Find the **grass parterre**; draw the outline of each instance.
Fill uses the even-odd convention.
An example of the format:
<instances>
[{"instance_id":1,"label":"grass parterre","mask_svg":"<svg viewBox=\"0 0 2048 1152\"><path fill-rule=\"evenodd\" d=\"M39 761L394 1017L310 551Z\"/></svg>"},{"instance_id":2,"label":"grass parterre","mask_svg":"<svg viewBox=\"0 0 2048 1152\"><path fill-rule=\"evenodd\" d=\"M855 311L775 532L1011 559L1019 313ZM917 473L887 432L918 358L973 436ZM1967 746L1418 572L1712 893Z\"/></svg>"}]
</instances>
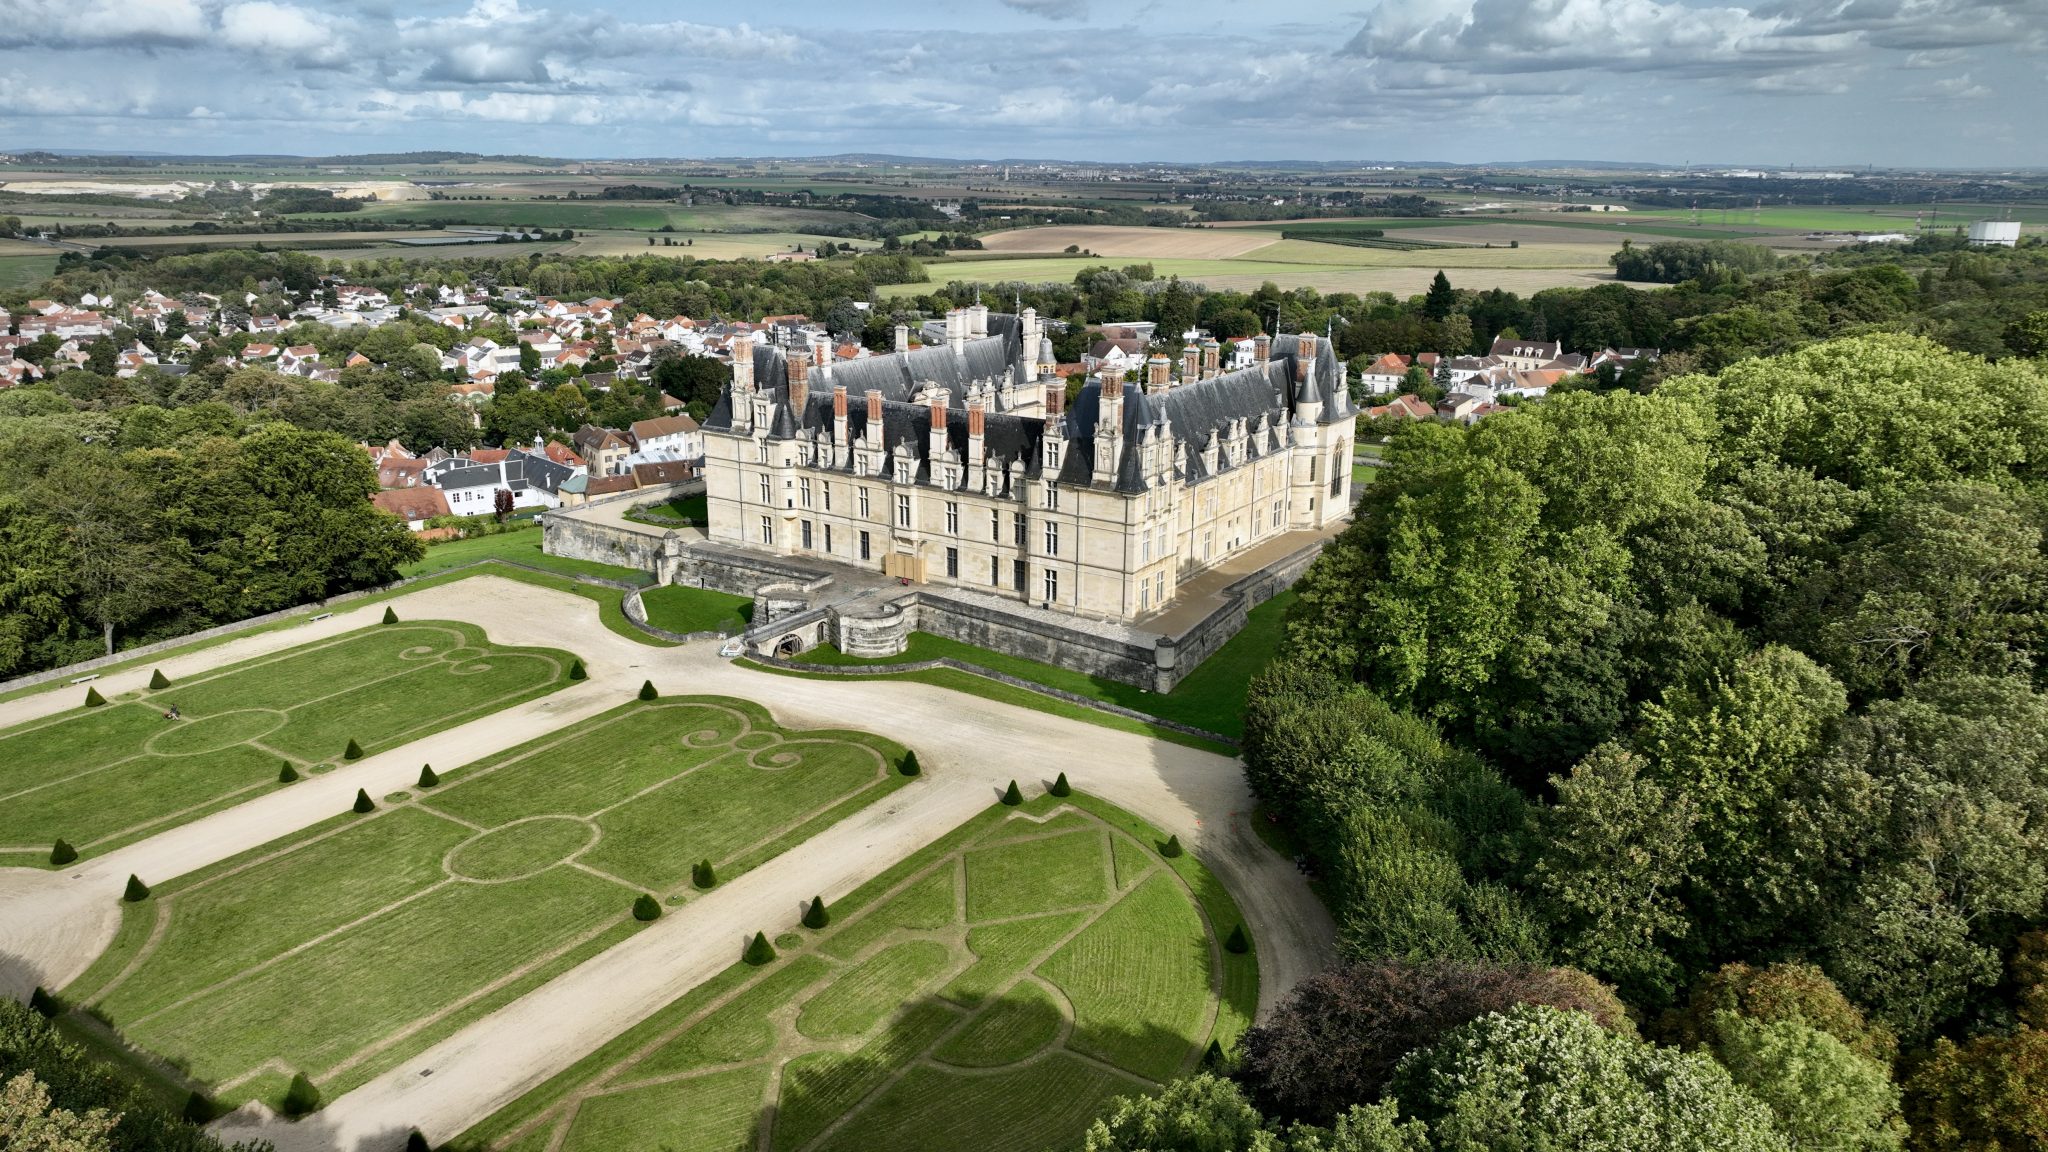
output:
<instances>
[{"instance_id":1,"label":"grass parterre","mask_svg":"<svg viewBox=\"0 0 2048 1152\"><path fill-rule=\"evenodd\" d=\"M53 842L67 840L81 857L94 855L281 785L280 762L301 774L340 761L352 742L370 755L564 687L575 657L561 650L494 646L479 628L459 622L425 621L378 625L182 679L166 689L125 694L99 707L74 710L0 733L0 864L49 865Z\"/></svg>"},{"instance_id":2,"label":"grass parterre","mask_svg":"<svg viewBox=\"0 0 2048 1152\"><path fill-rule=\"evenodd\" d=\"M634 908L645 893L681 903L692 889L692 866L708 857L730 879L909 781L891 770L904 749L860 732L783 730L751 702L705 697L632 703L488 760L444 772L433 791L342 816L155 888L148 903L127 905L115 943L64 994L66 1004L113 1026L127 1042L176 1066L227 1108L255 1098L280 1108L293 1075L305 1075L327 1101L646 926Z\"/></svg>"},{"instance_id":3,"label":"grass parterre","mask_svg":"<svg viewBox=\"0 0 2048 1152\"><path fill-rule=\"evenodd\" d=\"M1120 810L1086 796L1038 796L1019 808L994 807L834 905L831 924L761 968L736 964L455 1141L458 1149L580 1152L765 1147L775 1152L828 1152L909 1147L1005 1152L1072 1145L1109 1098L1147 1089L1194 1067L1212 1039L1230 1046L1257 1004L1257 959L1227 952L1220 943L1240 924L1236 905L1197 860L1160 856L1164 837Z\"/></svg>"}]
</instances>

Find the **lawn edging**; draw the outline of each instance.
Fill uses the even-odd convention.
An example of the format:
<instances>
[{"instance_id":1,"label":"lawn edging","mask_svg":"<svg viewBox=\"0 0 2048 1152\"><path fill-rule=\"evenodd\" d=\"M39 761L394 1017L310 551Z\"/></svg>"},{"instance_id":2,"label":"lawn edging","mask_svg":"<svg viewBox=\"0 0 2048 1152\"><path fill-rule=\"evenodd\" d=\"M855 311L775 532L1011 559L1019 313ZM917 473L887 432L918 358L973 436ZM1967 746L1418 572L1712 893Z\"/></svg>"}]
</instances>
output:
<instances>
[{"instance_id":1,"label":"lawn edging","mask_svg":"<svg viewBox=\"0 0 2048 1152\"><path fill-rule=\"evenodd\" d=\"M752 655L741 662L792 675L852 678L868 678L941 669L948 669L982 677L1013 687L1104 713L1136 721L1236 750L1241 747L1237 740L1190 725L1053 687L949 657L899 663L856 666L827 665L792 661L768 655Z\"/></svg>"}]
</instances>

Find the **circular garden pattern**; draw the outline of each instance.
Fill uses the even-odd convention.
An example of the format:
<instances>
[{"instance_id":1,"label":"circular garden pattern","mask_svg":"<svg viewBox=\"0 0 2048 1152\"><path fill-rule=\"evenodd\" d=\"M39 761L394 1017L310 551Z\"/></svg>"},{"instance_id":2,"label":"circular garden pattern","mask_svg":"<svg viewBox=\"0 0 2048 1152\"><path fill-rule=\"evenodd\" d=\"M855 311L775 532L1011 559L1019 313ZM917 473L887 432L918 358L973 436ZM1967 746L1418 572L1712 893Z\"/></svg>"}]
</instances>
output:
<instances>
[{"instance_id":1,"label":"circular garden pattern","mask_svg":"<svg viewBox=\"0 0 2048 1152\"><path fill-rule=\"evenodd\" d=\"M527 878L569 860L598 841L600 833L595 824L570 816L542 816L511 823L485 832L461 844L450 853L445 866L456 878L480 882L501 882Z\"/></svg>"}]
</instances>

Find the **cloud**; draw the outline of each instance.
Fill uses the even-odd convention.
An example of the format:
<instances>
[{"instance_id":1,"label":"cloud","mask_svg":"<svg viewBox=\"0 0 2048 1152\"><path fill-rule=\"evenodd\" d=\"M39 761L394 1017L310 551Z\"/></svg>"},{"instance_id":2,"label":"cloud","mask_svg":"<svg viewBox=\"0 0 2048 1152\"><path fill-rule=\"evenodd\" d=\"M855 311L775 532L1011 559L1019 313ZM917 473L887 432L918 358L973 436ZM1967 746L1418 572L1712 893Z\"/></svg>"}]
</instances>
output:
<instances>
[{"instance_id":1,"label":"cloud","mask_svg":"<svg viewBox=\"0 0 2048 1152\"><path fill-rule=\"evenodd\" d=\"M1004 6L1031 15L1055 21L1084 20L1088 13L1087 0L999 0Z\"/></svg>"},{"instance_id":2,"label":"cloud","mask_svg":"<svg viewBox=\"0 0 2048 1152\"><path fill-rule=\"evenodd\" d=\"M349 58L349 31L326 15L270 0L229 4L220 14L220 40L230 48L282 56L303 64L333 65Z\"/></svg>"},{"instance_id":3,"label":"cloud","mask_svg":"<svg viewBox=\"0 0 2048 1152\"><path fill-rule=\"evenodd\" d=\"M148 47L199 43L210 33L210 24L196 0L9 0L7 18L0 22L0 47L37 46L55 48L110 47Z\"/></svg>"},{"instance_id":4,"label":"cloud","mask_svg":"<svg viewBox=\"0 0 2048 1152\"><path fill-rule=\"evenodd\" d=\"M552 78L538 45L477 41L451 46L420 75L423 80L469 84L545 84Z\"/></svg>"}]
</instances>

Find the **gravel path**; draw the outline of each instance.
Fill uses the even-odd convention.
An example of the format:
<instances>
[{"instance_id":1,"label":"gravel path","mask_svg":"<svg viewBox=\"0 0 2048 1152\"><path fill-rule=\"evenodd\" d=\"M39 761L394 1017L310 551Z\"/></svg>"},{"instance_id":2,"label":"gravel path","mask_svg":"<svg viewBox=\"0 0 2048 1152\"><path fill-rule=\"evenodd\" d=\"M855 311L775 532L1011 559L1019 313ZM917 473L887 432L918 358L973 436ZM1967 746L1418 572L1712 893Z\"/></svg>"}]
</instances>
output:
<instances>
[{"instance_id":1,"label":"gravel path","mask_svg":"<svg viewBox=\"0 0 2048 1152\"><path fill-rule=\"evenodd\" d=\"M732 962L751 933L793 928L811 895L841 896L990 804L1013 776L1029 791L1066 770L1074 784L1179 835L1224 881L1243 910L1259 946L1262 1016L1295 983L1334 960L1334 926L1292 866L1262 846L1248 823L1251 802L1235 759L909 682L804 679L754 672L719 659L710 643L656 650L605 630L591 601L514 581L480 575L393 600L403 619L458 619L478 625L497 643L562 647L584 657L590 680L158 835L60 873L0 869L0 990L21 994L34 982L58 987L82 971L113 936L121 887L130 872L158 882L242 851L344 810L359 786L376 796L411 785L422 762L451 766L501 751L612 707L649 678L666 694L725 694L755 700L790 728L847 727L880 733L917 749L926 775L912 786L678 910L644 931L346 1095L299 1125L233 1116L219 1123L227 1139L270 1139L280 1151L397 1148L414 1126L436 1142L452 1137ZM325 620L163 661L172 676L369 624L382 614L381 602ZM0 705L0 722L24 720Z\"/></svg>"}]
</instances>

